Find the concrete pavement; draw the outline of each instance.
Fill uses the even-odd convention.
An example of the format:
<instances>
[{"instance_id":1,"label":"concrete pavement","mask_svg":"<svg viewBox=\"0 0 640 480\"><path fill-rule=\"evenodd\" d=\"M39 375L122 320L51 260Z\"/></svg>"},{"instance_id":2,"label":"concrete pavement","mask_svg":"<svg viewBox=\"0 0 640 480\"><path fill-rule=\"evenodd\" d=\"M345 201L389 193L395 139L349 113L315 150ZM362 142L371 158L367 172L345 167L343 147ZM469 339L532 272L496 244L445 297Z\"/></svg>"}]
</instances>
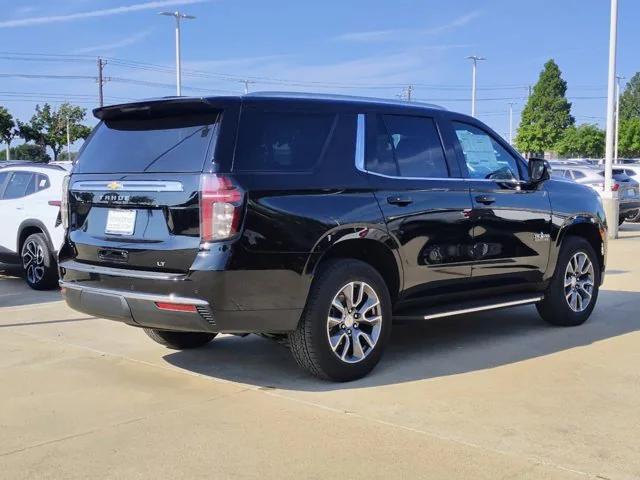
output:
<instances>
[{"instance_id":1,"label":"concrete pavement","mask_svg":"<svg viewBox=\"0 0 640 480\"><path fill-rule=\"evenodd\" d=\"M542 323L533 307L450 318L427 323L395 326L389 351L371 376L348 385L319 382L299 370L284 347L257 337L218 337L208 348L185 352L170 351L152 342L141 331L113 322L90 318L66 308L56 292L32 292L15 277L0 275L0 478L417 478L442 479L599 478L624 479L640 478L640 318L640 225L623 225L620 240L611 242L607 279L595 313L586 325L572 329L554 328Z\"/></svg>"}]
</instances>

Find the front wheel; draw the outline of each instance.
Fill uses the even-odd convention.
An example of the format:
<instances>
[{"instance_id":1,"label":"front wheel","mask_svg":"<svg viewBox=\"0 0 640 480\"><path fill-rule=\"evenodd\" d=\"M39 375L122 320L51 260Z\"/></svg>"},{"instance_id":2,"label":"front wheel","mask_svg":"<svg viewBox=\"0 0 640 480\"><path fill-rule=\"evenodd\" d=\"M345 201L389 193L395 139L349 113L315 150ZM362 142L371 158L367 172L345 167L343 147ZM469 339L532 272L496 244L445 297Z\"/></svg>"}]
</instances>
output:
<instances>
[{"instance_id":1,"label":"front wheel","mask_svg":"<svg viewBox=\"0 0 640 480\"><path fill-rule=\"evenodd\" d=\"M215 333L193 332L188 332L168 331L148 328L144 328L145 333L154 341L171 349L178 350L190 349L202 347L212 341L217 334Z\"/></svg>"},{"instance_id":2,"label":"front wheel","mask_svg":"<svg viewBox=\"0 0 640 480\"><path fill-rule=\"evenodd\" d=\"M389 292L383 279L375 269L362 261L347 259L330 260L324 265L312 284L305 310L296 330L289 335L289 343L293 356L299 365L317 377L340 382L355 380L368 374L378 363L391 332L391 302Z\"/></svg>"},{"instance_id":3,"label":"front wheel","mask_svg":"<svg viewBox=\"0 0 640 480\"><path fill-rule=\"evenodd\" d=\"M640 221L640 209L636 210L635 210L630 213L626 215L625 220L628 222L636 223Z\"/></svg>"},{"instance_id":4,"label":"front wheel","mask_svg":"<svg viewBox=\"0 0 640 480\"><path fill-rule=\"evenodd\" d=\"M554 276L547 289L544 298L537 306L539 312L543 319L554 325L565 326L575 326L583 324L589 317L594 308L598 297L601 274L599 261L591 244L583 238L570 236L566 238L560 252Z\"/></svg>"}]
</instances>

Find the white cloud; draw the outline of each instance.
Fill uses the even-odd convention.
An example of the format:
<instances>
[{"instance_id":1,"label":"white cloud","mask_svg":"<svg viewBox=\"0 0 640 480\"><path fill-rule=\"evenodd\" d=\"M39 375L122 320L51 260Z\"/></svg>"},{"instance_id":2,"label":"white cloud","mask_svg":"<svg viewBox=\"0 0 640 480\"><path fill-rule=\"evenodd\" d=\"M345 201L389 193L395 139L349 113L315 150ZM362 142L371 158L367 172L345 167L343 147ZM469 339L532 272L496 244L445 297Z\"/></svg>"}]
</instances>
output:
<instances>
[{"instance_id":1,"label":"white cloud","mask_svg":"<svg viewBox=\"0 0 640 480\"><path fill-rule=\"evenodd\" d=\"M366 43L370 42L374 42L383 41L387 39L399 30L378 30L376 31L353 32L340 35L334 38L337 40L344 41L361 42Z\"/></svg>"},{"instance_id":2,"label":"white cloud","mask_svg":"<svg viewBox=\"0 0 640 480\"><path fill-rule=\"evenodd\" d=\"M423 29L401 29L381 30L354 32L345 33L334 37L334 40L362 43L382 42L392 40L400 40L423 35L436 35L465 26L480 15L481 11L473 11L461 16L460 16L445 24Z\"/></svg>"},{"instance_id":3,"label":"white cloud","mask_svg":"<svg viewBox=\"0 0 640 480\"><path fill-rule=\"evenodd\" d=\"M106 9L60 15L24 18L20 19L10 20L0 22L0 28L10 28L39 25L53 23L74 21L84 19L114 15L178 5L185 5L205 2L206 0L160 0Z\"/></svg>"},{"instance_id":4,"label":"white cloud","mask_svg":"<svg viewBox=\"0 0 640 480\"><path fill-rule=\"evenodd\" d=\"M83 54L95 52L102 53L138 43L145 38L149 36L152 30L147 30L129 36L113 42L99 45L80 48L72 52L74 54Z\"/></svg>"}]
</instances>

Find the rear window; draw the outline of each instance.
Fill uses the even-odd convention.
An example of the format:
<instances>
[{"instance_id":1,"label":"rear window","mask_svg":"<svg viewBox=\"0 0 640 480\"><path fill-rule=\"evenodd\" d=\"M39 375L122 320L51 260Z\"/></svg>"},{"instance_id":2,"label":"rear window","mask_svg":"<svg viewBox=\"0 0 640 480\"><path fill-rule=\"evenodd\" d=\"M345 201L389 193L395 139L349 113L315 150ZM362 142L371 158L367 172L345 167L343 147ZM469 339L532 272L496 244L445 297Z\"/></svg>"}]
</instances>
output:
<instances>
[{"instance_id":1,"label":"rear window","mask_svg":"<svg viewBox=\"0 0 640 480\"><path fill-rule=\"evenodd\" d=\"M169 117L153 119L129 119L107 120L99 124L83 148L76 166L76 172L81 173L151 172L164 173L201 172L203 167L216 122L219 116L215 114L198 114L181 117Z\"/></svg>"},{"instance_id":2,"label":"rear window","mask_svg":"<svg viewBox=\"0 0 640 480\"><path fill-rule=\"evenodd\" d=\"M328 144L338 116L333 113L281 112L246 109L242 113L234 163L234 171L257 172L303 172L312 170L323 156Z\"/></svg>"}]
</instances>

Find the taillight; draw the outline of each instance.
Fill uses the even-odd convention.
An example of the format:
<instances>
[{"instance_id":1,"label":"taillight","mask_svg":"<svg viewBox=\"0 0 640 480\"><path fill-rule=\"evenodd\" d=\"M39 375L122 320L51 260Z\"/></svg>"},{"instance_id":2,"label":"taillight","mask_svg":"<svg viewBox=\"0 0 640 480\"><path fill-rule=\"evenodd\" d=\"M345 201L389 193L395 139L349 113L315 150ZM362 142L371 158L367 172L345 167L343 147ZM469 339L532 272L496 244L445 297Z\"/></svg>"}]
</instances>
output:
<instances>
[{"instance_id":1,"label":"taillight","mask_svg":"<svg viewBox=\"0 0 640 480\"><path fill-rule=\"evenodd\" d=\"M49 202L48 200L48 205L58 207L62 206L61 205L61 201L59 200L50 200Z\"/></svg>"},{"instance_id":2,"label":"taillight","mask_svg":"<svg viewBox=\"0 0 640 480\"><path fill-rule=\"evenodd\" d=\"M69 201L68 197L69 193L69 186L70 178L68 175L64 177L62 187L62 195L60 205L60 212L63 229L67 229L69 226Z\"/></svg>"},{"instance_id":3,"label":"taillight","mask_svg":"<svg viewBox=\"0 0 640 480\"><path fill-rule=\"evenodd\" d=\"M229 239L239 232L243 199L243 192L238 188L226 177L214 174L203 174L201 178L200 191L200 234L202 243Z\"/></svg>"},{"instance_id":4,"label":"taillight","mask_svg":"<svg viewBox=\"0 0 640 480\"><path fill-rule=\"evenodd\" d=\"M616 192L617 191L619 190L620 186L618 183L614 183L612 186L612 191Z\"/></svg>"}]
</instances>

